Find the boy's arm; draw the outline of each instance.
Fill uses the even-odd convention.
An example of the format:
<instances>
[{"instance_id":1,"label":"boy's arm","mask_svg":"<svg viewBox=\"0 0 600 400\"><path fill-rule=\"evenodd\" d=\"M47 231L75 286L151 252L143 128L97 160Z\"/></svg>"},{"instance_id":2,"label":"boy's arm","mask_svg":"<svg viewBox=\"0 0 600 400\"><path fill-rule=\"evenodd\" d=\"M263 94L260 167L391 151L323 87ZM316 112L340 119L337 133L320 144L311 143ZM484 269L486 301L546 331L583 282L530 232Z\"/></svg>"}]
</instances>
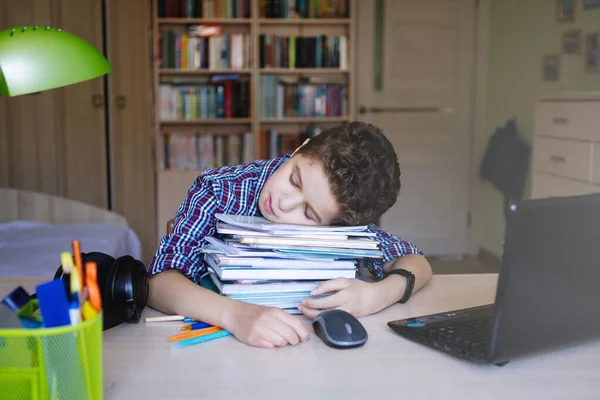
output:
<instances>
[{"instance_id":1,"label":"boy's arm","mask_svg":"<svg viewBox=\"0 0 600 400\"><path fill-rule=\"evenodd\" d=\"M319 295L327 292L338 291L333 295L319 299L308 299L304 301L301 310L306 316L313 318L320 312L329 308L341 308L357 316L363 316L375 313L399 301L404 294L407 282L405 277L394 274L384 278L385 273L393 269L405 269L411 271L415 276L415 283L412 293L414 294L428 283L432 277L431 267L421 250L409 242L373 226L369 226L369 230L376 233L381 249L384 254L383 260L377 260L367 259L365 263L371 274L377 278L378 282L370 283L353 279L336 279L324 282L315 289L312 295Z\"/></svg>"},{"instance_id":2,"label":"boy's arm","mask_svg":"<svg viewBox=\"0 0 600 400\"><path fill-rule=\"evenodd\" d=\"M200 176L191 187L187 197L180 207L174 219L173 233L162 238L160 245L149 267L149 292L148 305L165 313L184 315L228 330L238 339L248 344L263 347L283 346L287 344L295 344L308 339L308 333L300 321L284 311L277 308L268 308L235 301L219 295L199 285L200 278L205 270L201 250L206 242L205 238L215 233L215 213L229 211L221 200L224 197L236 195L227 191L227 187L220 187L216 190Z\"/></svg>"}]
</instances>

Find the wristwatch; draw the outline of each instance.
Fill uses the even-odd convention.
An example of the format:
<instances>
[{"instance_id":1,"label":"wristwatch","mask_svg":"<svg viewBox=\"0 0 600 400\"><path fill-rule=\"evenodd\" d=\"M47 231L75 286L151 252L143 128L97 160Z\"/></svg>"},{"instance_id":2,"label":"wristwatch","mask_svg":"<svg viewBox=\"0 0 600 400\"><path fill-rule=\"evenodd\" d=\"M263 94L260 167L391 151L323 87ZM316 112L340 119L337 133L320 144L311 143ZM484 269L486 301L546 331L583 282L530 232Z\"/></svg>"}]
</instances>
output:
<instances>
[{"instance_id":1,"label":"wristwatch","mask_svg":"<svg viewBox=\"0 0 600 400\"><path fill-rule=\"evenodd\" d=\"M403 276L407 278L407 283L405 291L403 297L397 302L401 303L405 303L411 297L414 286L415 281L415 277L413 273L405 269L393 269L384 275L386 277L392 274L397 274Z\"/></svg>"}]
</instances>

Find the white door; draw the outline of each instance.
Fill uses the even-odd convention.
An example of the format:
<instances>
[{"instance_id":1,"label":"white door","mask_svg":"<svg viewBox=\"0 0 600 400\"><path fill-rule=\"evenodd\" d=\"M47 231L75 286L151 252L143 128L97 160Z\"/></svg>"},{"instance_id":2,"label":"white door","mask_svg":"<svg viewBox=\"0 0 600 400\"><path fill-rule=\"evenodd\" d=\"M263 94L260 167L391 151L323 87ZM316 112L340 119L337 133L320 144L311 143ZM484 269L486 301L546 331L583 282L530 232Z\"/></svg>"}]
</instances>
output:
<instances>
[{"instance_id":1,"label":"white door","mask_svg":"<svg viewBox=\"0 0 600 400\"><path fill-rule=\"evenodd\" d=\"M357 1L358 12L356 37L357 45L357 119L377 125L391 141L399 158L402 184L397 204L380 218L382 228L412 242L428 255L445 256L460 256L467 252L469 225L469 197L472 124L472 102L474 78L475 36L475 0L377 0L373 1Z\"/></svg>"}]
</instances>

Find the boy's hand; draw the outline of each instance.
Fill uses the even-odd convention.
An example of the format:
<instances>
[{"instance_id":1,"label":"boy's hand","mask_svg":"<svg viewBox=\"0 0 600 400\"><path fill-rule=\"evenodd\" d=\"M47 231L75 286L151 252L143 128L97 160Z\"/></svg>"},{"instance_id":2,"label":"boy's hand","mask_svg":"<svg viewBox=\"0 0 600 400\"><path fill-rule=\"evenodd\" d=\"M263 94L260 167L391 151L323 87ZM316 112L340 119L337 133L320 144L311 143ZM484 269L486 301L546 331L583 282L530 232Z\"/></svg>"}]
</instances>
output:
<instances>
[{"instance_id":1,"label":"boy's hand","mask_svg":"<svg viewBox=\"0 0 600 400\"><path fill-rule=\"evenodd\" d=\"M315 299L304 299L298 309L306 316L310 318L314 318L321 312L328 309L338 308L348 312L357 317L365 316L379 311L379 298L376 285L372 283L368 283L357 279L339 278L326 281L317 286L311 294L315 296L321 295L328 292L336 291L338 292L326 297Z\"/></svg>"},{"instance_id":2,"label":"boy's hand","mask_svg":"<svg viewBox=\"0 0 600 400\"><path fill-rule=\"evenodd\" d=\"M309 340L309 335L307 330L299 319L276 307L268 307L239 302L236 303L232 312L230 326L228 330L239 340L252 346L269 348L285 346L289 344L294 345Z\"/></svg>"}]
</instances>

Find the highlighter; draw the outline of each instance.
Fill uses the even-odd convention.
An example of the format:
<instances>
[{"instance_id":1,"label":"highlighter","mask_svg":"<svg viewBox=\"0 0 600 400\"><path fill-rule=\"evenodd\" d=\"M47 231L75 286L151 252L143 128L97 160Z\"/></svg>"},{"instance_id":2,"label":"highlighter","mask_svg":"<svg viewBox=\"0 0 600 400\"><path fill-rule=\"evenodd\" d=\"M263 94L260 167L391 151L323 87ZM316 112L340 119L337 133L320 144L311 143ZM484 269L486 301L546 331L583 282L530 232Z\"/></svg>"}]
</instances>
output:
<instances>
[{"instance_id":1,"label":"highlighter","mask_svg":"<svg viewBox=\"0 0 600 400\"><path fill-rule=\"evenodd\" d=\"M83 313L84 321L88 321L93 319L95 318L97 314L95 310L89 301L85 301L83 305Z\"/></svg>"},{"instance_id":2,"label":"highlighter","mask_svg":"<svg viewBox=\"0 0 600 400\"><path fill-rule=\"evenodd\" d=\"M101 296L98 285L97 280L97 266L96 262L87 262L85 270L86 276L85 282L87 291L87 296L89 300L91 305L95 310L98 313L102 310L102 303Z\"/></svg>"},{"instance_id":3,"label":"highlighter","mask_svg":"<svg viewBox=\"0 0 600 400\"><path fill-rule=\"evenodd\" d=\"M83 280L83 276L84 272L83 269L81 253L80 248L80 244L78 240L73 240L72 242L73 254L75 261L75 265L78 272L79 283L79 287L82 287L84 285Z\"/></svg>"},{"instance_id":4,"label":"highlighter","mask_svg":"<svg viewBox=\"0 0 600 400\"><path fill-rule=\"evenodd\" d=\"M65 278L64 280L66 292L69 298L71 294L71 275L73 267L73 262L71 254L68 252L61 252L61 262L63 273Z\"/></svg>"}]
</instances>

